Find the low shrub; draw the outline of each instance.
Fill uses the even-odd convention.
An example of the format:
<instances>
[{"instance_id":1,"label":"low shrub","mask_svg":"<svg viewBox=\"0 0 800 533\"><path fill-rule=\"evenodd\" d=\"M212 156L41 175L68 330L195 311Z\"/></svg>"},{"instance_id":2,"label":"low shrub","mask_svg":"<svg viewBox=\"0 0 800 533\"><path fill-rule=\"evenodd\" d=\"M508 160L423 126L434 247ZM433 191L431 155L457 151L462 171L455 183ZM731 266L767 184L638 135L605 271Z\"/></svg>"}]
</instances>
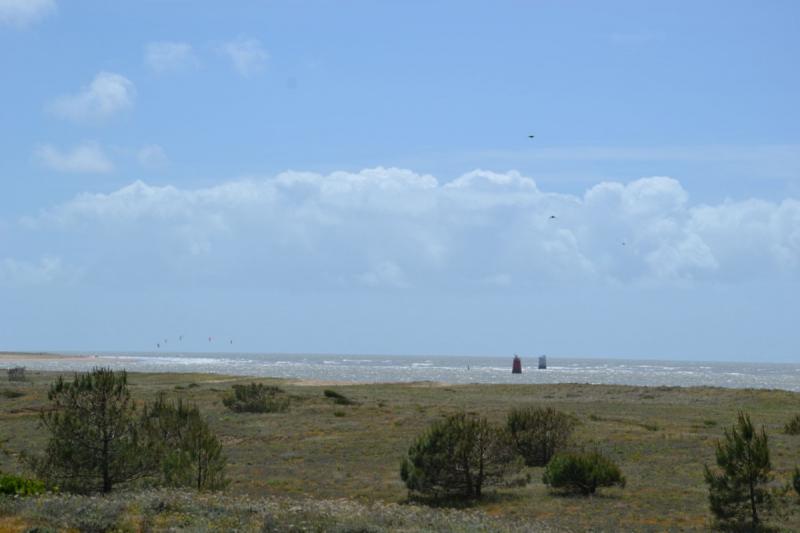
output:
<instances>
[{"instance_id":1,"label":"low shrub","mask_svg":"<svg viewBox=\"0 0 800 533\"><path fill-rule=\"evenodd\" d=\"M354 401L339 393L333 390L327 389L323 391L325 397L333 400L335 404L342 405L351 405L355 403Z\"/></svg>"},{"instance_id":2,"label":"low shrub","mask_svg":"<svg viewBox=\"0 0 800 533\"><path fill-rule=\"evenodd\" d=\"M0 494L18 496L30 496L40 494L45 492L45 485L42 481L9 474L0 473Z\"/></svg>"},{"instance_id":3,"label":"low shrub","mask_svg":"<svg viewBox=\"0 0 800 533\"><path fill-rule=\"evenodd\" d=\"M53 533L60 531L100 532L121 531L239 531L286 532L377 533L401 531L431 531L451 533L518 533L524 531L550 531L546 527L529 519L524 522L491 516L481 511L433 508L420 505L376 502L368 504L344 499L327 500L276 496L260 498L194 492L172 489L116 493L100 497L65 495L44 495L37 498L0 498L0 511L3 517L15 516L33 527L28 531L40 533Z\"/></svg>"},{"instance_id":4,"label":"low shrub","mask_svg":"<svg viewBox=\"0 0 800 533\"><path fill-rule=\"evenodd\" d=\"M283 412L287 410L289 406L289 398L281 395L285 392L278 387L255 383L251 383L247 385L233 385L233 390L223 397L223 404L234 412L241 412L264 413Z\"/></svg>"},{"instance_id":5,"label":"low shrub","mask_svg":"<svg viewBox=\"0 0 800 533\"><path fill-rule=\"evenodd\" d=\"M561 453L555 456L548 464L543 476L543 482L553 489L557 489L569 493L588 495L595 493L596 488L617 485L621 487L625 487L625 479L619 468L614 462L597 452L588 453Z\"/></svg>"},{"instance_id":6,"label":"low shrub","mask_svg":"<svg viewBox=\"0 0 800 533\"><path fill-rule=\"evenodd\" d=\"M793 487L797 494L800 495L800 468L796 467L793 476Z\"/></svg>"},{"instance_id":7,"label":"low shrub","mask_svg":"<svg viewBox=\"0 0 800 533\"><path fill-rule=\"evenodd\" d=\"M508 414L506 426L516 450L523 458L527 466L544 466L548 463L555 453L566 446L576 424L575 418L568 414L560 412L550 407L544 408L527 408L514 409Z\"/></svg>"},{"instance_id":8,"label":"low shrub","mask_svg":"<svg viewBox=\"0 0 800 533\"><path fill-rule=\"evenodd\" d=\"M51 497L46 496L38 498L34 505L30 505L23 509L21 514L36 522L40 522L40 527L54 527L61 531L77 531L91 533L102 533L120 530L131 495L126 495L117 499L67 495Z\"/></svg>"},{"instance_id":9,"label":"low shrub","mask_svg":"<svg viewBox=\"0 0 800 533\"><path fill-rule=\"evenodd\" d=\"M20 397L24 396L24 393L20 391L9 389L2 389L4 390L0 391L0 396L2 396L8 399L11 399Z\"/></svg>"},{"instance_id":10,"label":"low shrub","mask_svg":"<svg viewBox=\"0 0 800 533\"><path fill-rule=\"evenodd\" d=\"M790 421L785 424L784 429L784 433L791 435L800 435L800 414L793 417Z\"/></svg>"}]
</instances>

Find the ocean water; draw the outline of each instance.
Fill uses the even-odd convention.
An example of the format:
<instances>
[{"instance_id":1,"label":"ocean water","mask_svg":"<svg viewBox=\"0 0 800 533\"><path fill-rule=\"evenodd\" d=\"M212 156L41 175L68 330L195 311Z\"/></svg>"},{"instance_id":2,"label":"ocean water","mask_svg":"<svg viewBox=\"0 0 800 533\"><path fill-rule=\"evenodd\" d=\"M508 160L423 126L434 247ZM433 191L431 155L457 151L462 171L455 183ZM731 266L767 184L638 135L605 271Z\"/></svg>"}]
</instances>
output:
<instances>
[{"instance_id":1,"label":"ocean water","mask_svg":"<svg viewBox=\"0 0 800 533\"><path fill-rule=\"evenodd\" d=\"M95 352L86 357L87 353L67 354L61 358L20 361L0 361L0 369L21 364L33 370L81 371L100 366L143 372L196 372L334 381L373 382L398 382L431 381L459 384L472 383L578 383L656 386L714 386L734 388L764 388L800 391L800 364L743 363L571 358L548 357L548 369L537 370L537 356L522 357L523 374L511 374L512 356L493 357L277 354L227 353L189 353Z\"/></svg>"}]
</instances>

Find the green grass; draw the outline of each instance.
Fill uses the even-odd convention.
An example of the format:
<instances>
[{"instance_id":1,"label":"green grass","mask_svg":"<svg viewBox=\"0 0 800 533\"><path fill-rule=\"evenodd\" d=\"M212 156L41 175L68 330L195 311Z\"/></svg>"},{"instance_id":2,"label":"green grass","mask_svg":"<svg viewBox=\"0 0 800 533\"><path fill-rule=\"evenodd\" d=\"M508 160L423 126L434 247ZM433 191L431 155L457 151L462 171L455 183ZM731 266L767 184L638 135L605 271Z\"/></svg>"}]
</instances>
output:
<instances>
[{"instance_id":1,"label":"green grass","mask_svg":"<svg viewBox=\"0 0 800 533\"><path fill-rule=\"evenodd\" d=\"M338 385L335 392L358 401L344 409L322 393L327 387L299 385L290 381L195 374L129 374L133 395L139 401L152 399L159 392L197 404L219 436L229 459L230 484L224 498L310 498L321 502L344 497L361 505L392 504L406 501L407 492L399 477L400 462L414 438L434 420L463 409L502 424L509 409L528 405L549 406L575 415L580 422L574 436L585 449L596 449L616 462L627 479L626 489L610 488L591 498L568 498L551 494L541 481L543 468L529 468L530 484L494 490L472 510L510 521L530 521L566 530L623 530L706 529L710 521L702 465L714 463L714 442L734 423L738 409L749 412L756 426L765 425L770 441L776 486L789 482L795 465L800 463L800 438L784 434L784 426L800 409L800 394L770 390L739 390L712 388L640 387L565 384L547 385L438 385L434 383ZM5 446L13 455L0 457L0 471L20 472L14 453L42 450L47 436L38 424L38 410L47 405L46 391L55 374L28 372L25 397L0 400L0 435L9 438ZM288 412L264 414L237 414L226 409L220 400L232 385L254 382L281 387L291 399ZM794 500L774 523L787 531L800 529L800 505Z\"/></svg>"}]
</instances>

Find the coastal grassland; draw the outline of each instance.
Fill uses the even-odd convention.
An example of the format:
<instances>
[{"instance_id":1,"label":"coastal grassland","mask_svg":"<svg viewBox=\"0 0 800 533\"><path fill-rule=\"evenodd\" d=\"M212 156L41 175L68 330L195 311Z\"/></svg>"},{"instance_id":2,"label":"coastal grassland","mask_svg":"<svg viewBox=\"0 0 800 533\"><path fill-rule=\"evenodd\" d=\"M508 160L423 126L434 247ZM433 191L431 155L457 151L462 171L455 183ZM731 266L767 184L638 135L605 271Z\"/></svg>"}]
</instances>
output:
<instances>
[{"instance_id":1,"label":"coastal grassland","mask_svg":"<svg viewBox=\"0 0 800 533\"><path fill-rule=\"evenodd\" d=\"M560 384L554 385L445 385L432 383L390 384L318 384L285 380L196 374L133 374L128 375L132 393L138 402L153 399L159 391L197 404L221 439L229 461L230 487L219 497L230 505L236 498L328 502L344 498L367 510L406 501L407 492L399 477L399 465L412 440L433 421L463 409L502 424L510 408L531 405L551 407L575 414L580 422L575 431L576 440L590 449L596 448L618 463L627 479L626 489L605 489L592 498L553 496L541 482L543 468L528 468L532 481L526 486L489 491L486 498L469 509L512 524L523 522L539 528L613 530L706 529L710 522L702 464L714 464L714 442L735 422L737 410L748 411L755 425L764 425L769 436L776 487L789 481L794 466L800 463L800 437L783 434L784 423L800 411L800 394L770 390ZM20 472L15 453L42 450L47 436L38 425L38 410L47 407L46 390L56 373L28 372L29 383L10 383L0 377L0 433L12 455L0 457L0 470ZM280 386L292 400L287 412L262 414L230 412L222 403L223 396L233 385L254 382ZM795 501L786 508L789 512L772 520L784 530L800 530L800 503ZM354 401L349 405L338 404L323 393L329 388ZM1 393L5 390L19 391L21 395ZM3 520L21 520L16 514Z\"/></svg>"}]
</instances>

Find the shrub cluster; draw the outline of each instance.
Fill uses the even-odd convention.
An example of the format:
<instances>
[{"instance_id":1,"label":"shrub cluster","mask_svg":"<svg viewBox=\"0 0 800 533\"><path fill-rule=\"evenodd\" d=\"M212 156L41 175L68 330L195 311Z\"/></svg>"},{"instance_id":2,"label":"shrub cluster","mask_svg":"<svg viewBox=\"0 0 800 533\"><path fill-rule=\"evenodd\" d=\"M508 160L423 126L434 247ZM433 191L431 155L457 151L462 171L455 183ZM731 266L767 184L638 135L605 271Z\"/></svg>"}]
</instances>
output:
<instances>
[{"instance_id":1,"label":"shrub cluster","mask_svg":"<svg viewBox=\"0 0 800 533\"><path fill-rule=\"evenodd\" d=\"M32 468L47 484L74 493L110 492L115 485L143 478L172 486L183 485L203 489L214 489L224 486L225 457L221 454L221 445L196 408L168 402L162 394L153 404L146 404L139 416L127 385L127 373L97 367L89 373L76 375L71 383L60 377L51 385L48 395L52 405L41 412L42 423L51 433L43 455L24 457Z\"/></svg>"},{"instance_id":2,"label":"shrub cluster","mask_svg":"<svg viewBox=\"0 0 800 533\"><path fill-rule=\"evenodd\" d=\"M551 408L524 408L511 410L504 426L493 426L483 418L468 416L463 412L434 423L413 443L401 465L401 477L410 492L435 497L480 498L483 486L516 486L527 482L529 475L518 476L523 464L531 466L547 466L543 481L554 489L583 494L593 494L598 487L617 485L624 486L625 480L616 464L597 452L589 453L558 454L567 446L577 421L574 417Z\"/></svg>"},{"instance_id":3,"label":"shrub cluster","mask_svg":"<svg viewBox=\"0 0 800 533\"><path fill-rule=\"evenodd\" d=\"M37 480L9 474L0 473L0 494L16 496L26 496L37 495L45 492L45 486L44 482Z\"/></svg>"},{"instance_id":4,"label":"shrub cluster","mask_svg":"<svg viewBox=\"0 0 800 533\"><path fill-rule=\"evenodd\" d=\"M268 413L279 412L283 412L287 410L289 406L289 399L283 395L284 391L278 387L254 383L246 385L239 384L233 385L233 390L223 398L223 404L231 410L235 412Z\"/></svg>"},{"instance_id":5,"label":"shrub cluster","mask_svg":"<svg viewBox=\"0 0 800 533\"><path fill-rule=\"evenodd\" d=\"M342 405L350 405L355 404L355 402L338 392L330 389L324 389L324 395L325 397L333 400L335 404Z\"/></svg>"},{"instance_id":6,"label":"shrub cluster","mask_svg":"<svg viewBox=\"0 0 800 533\"><path fill-rule=\"evenodd\" d=\"M595 493L597 488L617 485L621 487L625 487L625 479L617 465L612 461L598 452L585 453L560 453L553 457L547 465L543 477L543 482L553 488L569 493L588 495Z\"/></svg>"},{"instance_id":7,"label":"shrub cluster","mask_svg":"<svg viewBox=\"0 0 800 533\"><path fill-rule=\"evenodd\" d=\"M793 417L790 421L785 424L784 429L784 433L791 435L800 435L800 414Z\"/></svg>"}]
</instances>

